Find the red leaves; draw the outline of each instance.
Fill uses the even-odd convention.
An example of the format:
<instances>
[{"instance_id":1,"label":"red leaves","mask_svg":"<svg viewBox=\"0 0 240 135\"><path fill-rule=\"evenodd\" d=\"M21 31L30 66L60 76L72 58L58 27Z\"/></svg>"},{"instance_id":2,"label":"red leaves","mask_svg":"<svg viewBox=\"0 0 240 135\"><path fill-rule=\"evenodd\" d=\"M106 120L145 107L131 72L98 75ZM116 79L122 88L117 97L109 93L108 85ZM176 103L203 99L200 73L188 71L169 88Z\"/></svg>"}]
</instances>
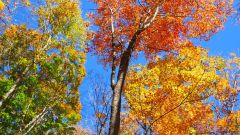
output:
<instances>
[{"instance_id":1,"label":"red leaves","mask_svg":"<svg viewBox=\"0 0 240 135\"><path fill-rule=\"evenodd\" d=\"M111 62L112 42L114 42L122 49L116 50L119 57L128 45L134 33L139 30L140 26L148 22L153 16L155 10L159 5L160 9L157 16L148 29L147 29L140 34L136 43L135 54L141 51L144 51L148 57L155 53L163 51L175 50L180 47L175 45L178 43L187 38L202 38L207 39L222 28L226 18L232 10L232 1L226 0L218 1L220 0L204 0L200 1L180 0L181 1L170 0L166 1L146 0L140 2L121 0L100 0L94 1L98 6L96 14L92 13L89 15L96 26L98 26L98 30L95 34L92 47L91 47L95 53L99 55L102 60L106 63ZM111 31L111 23L114 23L114 32Z\"/></svg>"}]
</instances>

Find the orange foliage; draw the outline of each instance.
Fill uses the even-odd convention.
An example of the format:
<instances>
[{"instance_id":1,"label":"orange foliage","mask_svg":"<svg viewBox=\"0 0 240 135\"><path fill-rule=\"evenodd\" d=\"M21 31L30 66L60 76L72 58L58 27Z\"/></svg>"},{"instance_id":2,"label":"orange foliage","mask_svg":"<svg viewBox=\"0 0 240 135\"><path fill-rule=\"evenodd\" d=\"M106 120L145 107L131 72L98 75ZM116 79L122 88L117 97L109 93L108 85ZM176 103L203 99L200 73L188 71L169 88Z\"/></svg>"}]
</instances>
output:
<instances>
[{"instance_id":1,"label":"orange foliage","mask_svg":"<svg viewBox=\"0 0 240 135\"><path fill-rule=\"evenodd\" d=\"M199 1L189 0L169 0L165 1L159 0L143 0L139 1L131 0L93 0L97 5L97 14L90 13L89 16L93 21L95 25L99 27L98 31L94 34L93 46L90 48L96 51L93 51L100 56L106 63L111 61L112 41L116 44L115 50L117 53L118 58L120 58L122 53L126 48L135 33L140 29L142 25L146 25L152 21L151 25L141 32L136 43L135 52L135 56L137 56L137 52L144 51L147 57L151 57L156 53L160 51L176 50L180 48L179 44L175 44L182 41L186 38L196 38L209 39L210 36L218 31L222 28L227 16L231 13L233 0L203 0ZM157 8L160 8L155 19L151 21ZM111 30L112 26L114 26L114 32Z\"/></svg>"},{"instance_id":2,"label":"orange foliage","mask_svg":"<svg viewBox=\"0 0 240 135\"><path fill-rule=\"evenodd\" d=\"M225 117L221 119L217 122L217 125L220 130L220 132L224 134L225 133L239 133L240 129L239 125L240 123L240 112L239 110L237 111L233 113L232 113L226 117Z\"/></svg>"}]
</instances>

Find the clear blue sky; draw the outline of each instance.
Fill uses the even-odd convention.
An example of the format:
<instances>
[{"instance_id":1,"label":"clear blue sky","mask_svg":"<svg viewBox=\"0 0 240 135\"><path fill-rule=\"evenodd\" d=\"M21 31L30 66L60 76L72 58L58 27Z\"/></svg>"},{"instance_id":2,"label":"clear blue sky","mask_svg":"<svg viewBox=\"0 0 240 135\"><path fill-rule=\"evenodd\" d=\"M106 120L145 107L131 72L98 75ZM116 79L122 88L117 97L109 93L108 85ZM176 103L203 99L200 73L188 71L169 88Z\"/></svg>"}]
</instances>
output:
<instances>
[{"instance_id":1,"label":"clear blue sky","mask_svg":"<svg viewBox=\"0 0 240 135\"><path fill-rule=\"evenodd\" d=\"M233 52L239 55L240 53L240 22L238 25L236 18L234 17L229 17L228 20L225 25L225 28L221 31L217 33L208 41L206 41L194 40L195 44L209 49L210 53L210 55L220 55L224 57L228 57L231 52ZM91 84L88 77L86 77L82 84L80 88L81 96L81 100L83 108L82 109L82 114L83 118L81 122L84 126L85 127L91 126L91 123L86 121L93 116L92 111L90 108L89 103L89 98L88 94L91 86ZM87 74L94 72L101 73L104 77L108 77L103 80L111 80L109 79L110 73L109 75L110 70L104 69L100 63L99 64L96 57L91 55L92 54L87 54L87 59L86 66ZM83 12L83 16L85 16L87 12L93 12L94 6L94 5L89 3L88 0L83 0L81 1L81 5ZM134 62L135 63L144 63L144 59L140 57L140 59Z\"/></svg>"},{"instance_id":2,"label":"clear blue sky","mask_svg":"<svg viewBox=\"0 0 240 135\"><path fill-rule=\"evenodd\" d=\"M236 18L233 17L229 17L224 29L221 31L215 34L210 40L206 42L207 41L194 40L194 41L196 45L200 45L210 50L210 55L220 55L224 57L225 57L229 56L229 53L234 52L239 56L240 54L240 21L238 25ZM90 127L91 129L91 123L92 122L86 121L93 117L92 111L89 105L89 94L88 96L91 86L91 82L89 81L89 77L87 76L82 83L80 87L80 89L81 97L80 97L83 108L82 109L82 115L83 119L80 123L84 125L84 127ZM96 57L91 55L92 54L87 54L86 70L88 75L92 73L93 72L100 74L105 77L104 81L109 80L110 72L111 71L106 68L104 69L102 65L98 63L97 59ZM83 12L82 14L86 20L86 13L89 12L94 12L95 6L89 2L91 0L80 0L82 4L81 3L81 7ZM25 18L21 16L15 16L16 20L18 20L18 21L14 23L19 23L27 19ZM135 63L143 63L145 62L144 58L141 58L135 61L133 62ZM19 12L21 12L21 14L25 13L26 11L22 9L19 9ZM35 24L31 24L32 26L30 27L36 27ZM32 21L27 18L28 23Z\"/></svg>"}]
</instances>

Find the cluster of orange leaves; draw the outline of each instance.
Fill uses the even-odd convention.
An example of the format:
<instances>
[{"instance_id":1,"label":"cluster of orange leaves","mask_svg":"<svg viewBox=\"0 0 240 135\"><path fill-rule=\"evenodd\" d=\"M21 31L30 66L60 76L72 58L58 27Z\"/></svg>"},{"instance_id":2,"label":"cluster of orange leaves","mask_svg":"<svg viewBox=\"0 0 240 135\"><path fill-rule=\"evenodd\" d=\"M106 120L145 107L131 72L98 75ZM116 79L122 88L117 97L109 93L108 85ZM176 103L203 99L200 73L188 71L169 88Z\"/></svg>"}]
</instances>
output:
<instances>
[{"instance_id":1,"label":"cluster of orange leaves","mask_svg":"<svg viewBox=\"0 0 240 135\"><path fill-rule=\"evenodd\" d=\"M137 56L137 52L144 51L147 57L151 57L160 51L176 50L183 46L177 44L186 38L201 38L208 39L213 34L223 28L223 24L226 20L226 17L233 11L231 6L233 2L232 0L203 0L199 1L189 0L169 0L165 1L155 0L144 0L140 1L128 0L93 0L97 5L97 13L90 13L89 16L95 25L99 27L98 31L93 35L93 45L90 49L94 50L94 52L102 58L106 63L111 61L112 40L117 44L116 51L119 58L134 34L145 19L152 17L157 6L159 6L160 10L150 27L140 34L136 43L135 56ZM112 37L111 25L112 21L115 29L113 36L114 40Z\"/></svg>"}]
</instances>

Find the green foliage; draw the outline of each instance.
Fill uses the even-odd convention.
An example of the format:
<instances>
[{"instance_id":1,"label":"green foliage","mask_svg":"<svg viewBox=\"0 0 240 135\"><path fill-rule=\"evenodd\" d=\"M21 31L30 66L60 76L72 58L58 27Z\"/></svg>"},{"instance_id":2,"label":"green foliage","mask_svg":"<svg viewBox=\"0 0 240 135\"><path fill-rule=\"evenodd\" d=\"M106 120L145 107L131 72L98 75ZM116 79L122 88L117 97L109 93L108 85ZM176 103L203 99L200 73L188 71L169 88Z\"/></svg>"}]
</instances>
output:
<instances>
[{"instance_id":1,"label":"green foliage","mask_svg":"<svg viewBox=\"0 0 240 135\"><path fill-rule=\"evenodd\" d=\"M30 3L23 7L30 11L33 18L37 17L37 21L32 23L38 24L38 28L28 28L26 24L20 25L10 24L0 36L0 100L4 102L0 107L0 134L44 134L45 132L62 134L67 133L71 133L73 129L71 126L81 120L80 112L81 106L79 99L79 93L78 88L85 74L84 64L85 62L84 43L86 30L83 19L80 17L81 13L78 1L60 0L47 0L39 2L42 4Z\"/></svg>"}]
</instances>

